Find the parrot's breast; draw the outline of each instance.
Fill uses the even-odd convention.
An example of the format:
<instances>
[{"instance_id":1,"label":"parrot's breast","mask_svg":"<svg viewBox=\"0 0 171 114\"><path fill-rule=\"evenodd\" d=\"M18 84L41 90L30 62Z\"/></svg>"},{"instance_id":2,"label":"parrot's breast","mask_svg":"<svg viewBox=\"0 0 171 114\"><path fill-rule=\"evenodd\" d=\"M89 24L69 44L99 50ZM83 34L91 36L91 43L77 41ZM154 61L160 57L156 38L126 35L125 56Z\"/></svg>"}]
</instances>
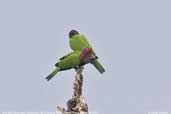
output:
<instances>
[{"instance_id":1,"label":"parrot's breast","mask_svg":"<svg viewBox=\"0 0 171 114\"><path fill-rule=\"evenodd\" d=\"M76 51L80 51L84 48L91 48L91 47L87 40L86 40L84 36L80 35L75 35L74 37L70 39L70 46L72 50Z\"/></svg>"}]
</instances>

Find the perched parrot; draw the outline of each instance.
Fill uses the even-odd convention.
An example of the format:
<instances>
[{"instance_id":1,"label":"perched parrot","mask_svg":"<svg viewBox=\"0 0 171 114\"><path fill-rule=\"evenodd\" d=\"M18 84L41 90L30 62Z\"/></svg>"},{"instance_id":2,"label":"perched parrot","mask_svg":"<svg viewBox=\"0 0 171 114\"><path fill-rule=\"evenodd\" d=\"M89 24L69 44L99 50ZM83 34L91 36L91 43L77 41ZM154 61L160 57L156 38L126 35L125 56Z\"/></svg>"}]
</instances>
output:
<instances>
[{"instance_id":1,"label":"perched parrot","mask_svg":"<svg viewBox=\"0 0 171 114\"><path fill-rule=\"evenodd\" d=\"M70 48L74 51L80 51L85 48L91 48L93 51L92 57L93 56L97 58L90 62L90 64L91 62L100 73L101 73L105 72L105 70L98 60L97 60L98 58L95 53L92 46L91 45L87 39L84 35L79 34L79 32L75 30L71 30L69 33L69 40Z\"/></svg>"},{"instance_id":2,"label":"perched parrot","mask_svg":"<svg viewBox=\"0 0 171 114\"><path fill-rule=\"evenodd\" d=\"M74 51L70 53L59 59L59 63L58 61L55 65L55 69L46 77L47 82L48 81L51 79L60 71L68 70L74 68L76 69L78 66L84 66L86 64L90 63L90 61L91 61L96 58L91 57L91 56L93 52L91 48L85 48L81 51Z\"/></svg>"}]
</instances>

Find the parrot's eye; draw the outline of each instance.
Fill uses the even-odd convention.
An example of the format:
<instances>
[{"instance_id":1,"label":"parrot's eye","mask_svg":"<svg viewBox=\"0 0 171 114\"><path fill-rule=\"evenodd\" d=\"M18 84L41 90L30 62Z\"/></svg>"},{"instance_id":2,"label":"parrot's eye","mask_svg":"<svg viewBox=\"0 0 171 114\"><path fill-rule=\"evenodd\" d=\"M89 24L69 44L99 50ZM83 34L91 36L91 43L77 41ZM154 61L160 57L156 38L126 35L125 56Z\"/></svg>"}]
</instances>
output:
<instances>
[{"instance_id":1,"label":"parrot's eye","mask_svg":"<svg viewBox=\"0 0 171 114\"><path fill-rule=\"evenodd\" d=\"M75 30L71 30L69 33L69 38L73 38L71 37L80 33L79 32Z\"/></svg>"}]
</instances>

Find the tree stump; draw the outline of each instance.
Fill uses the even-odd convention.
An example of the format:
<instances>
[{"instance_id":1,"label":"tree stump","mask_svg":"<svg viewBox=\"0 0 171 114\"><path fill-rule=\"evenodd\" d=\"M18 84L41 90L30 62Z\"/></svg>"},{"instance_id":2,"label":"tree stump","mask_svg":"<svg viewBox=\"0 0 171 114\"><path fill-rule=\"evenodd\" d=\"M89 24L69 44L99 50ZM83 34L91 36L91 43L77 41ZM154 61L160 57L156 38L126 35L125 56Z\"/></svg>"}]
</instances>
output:
<instances>
[{"instance_id":1,"label":"tree stump","mask_svg":"<svg viewBox=\"0 0 171 114\"><path fill-rule=\"evenodd\" d=\"M82 66L77 68L76 67L76 71L75 80L73 84L73 90L74 90L73 94L72 99L69 99L67 103L67 109L66 109L62 107L57 106L59 107L57 107L59 111L61 111L62 114L88 114L88 106L85 101L83 96L82 95L83 78L82 72L83 68Z\"/></svg>"}]
</instances>

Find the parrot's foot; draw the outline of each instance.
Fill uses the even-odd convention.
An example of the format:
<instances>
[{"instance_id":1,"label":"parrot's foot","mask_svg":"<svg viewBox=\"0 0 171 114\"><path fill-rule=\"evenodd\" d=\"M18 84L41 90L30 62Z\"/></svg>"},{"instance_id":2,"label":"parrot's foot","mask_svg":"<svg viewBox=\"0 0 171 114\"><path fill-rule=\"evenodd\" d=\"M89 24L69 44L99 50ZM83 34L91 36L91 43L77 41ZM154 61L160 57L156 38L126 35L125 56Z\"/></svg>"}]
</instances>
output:
<instances>
[{"instance_id":1,"label":"parrot's foot","mask_svg":"<svg viewBox=\"0 0 171 114\"><path fill-rule=\"evenodd\" d=\"M84 68L83 66L76 66L75 71L80 74Z\"/></svg>"},{"instance_id":2,"label":"parrot's foot","mask_svg":"<svg viewBox=\"0 0 171 114\"><path fill-rule=\"evenodd\" d=\"M76 71L78 69L82 69L80 70L84 69L84 67L79 65L75 67Z\"/></svg>"}]
</instances>

